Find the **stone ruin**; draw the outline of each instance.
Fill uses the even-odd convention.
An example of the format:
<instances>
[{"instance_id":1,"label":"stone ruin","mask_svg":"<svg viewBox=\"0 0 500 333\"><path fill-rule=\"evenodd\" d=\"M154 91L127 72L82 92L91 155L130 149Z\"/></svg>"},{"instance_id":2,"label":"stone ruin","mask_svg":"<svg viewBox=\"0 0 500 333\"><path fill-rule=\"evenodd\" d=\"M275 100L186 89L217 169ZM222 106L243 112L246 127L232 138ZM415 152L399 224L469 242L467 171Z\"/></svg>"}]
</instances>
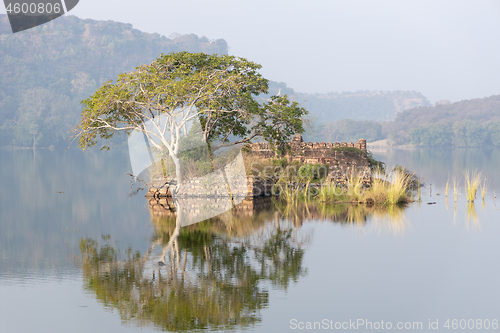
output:
<instances>
[{"instance_id":1,"label":"stone ruin","mask_svg":"<svg viewBox=\"0 0 500 333\"><path fill-rule=\"evenodd\" d=\"M371 182L371 173L370 164L366 155L366 140L361 139L356 143L349 142L321 143L304 142L301 135L295 135L290 143L291 149L285 156L289 162L297 161L303 164L315 164L328 165L328 173L327 180L345 186L353 172L358 177L362 177L364 186L369 186ZM205 184L206 179L194 178L183 183L183 192L180 196L193 198L200 197L207 197L220 198L229 196L219 184L212 186ZM256 176L247 176L248 191L240 190L240 193L247 193L248 197L257 197L274 195L273 186L277 182L277 177L263 178ZM166 183L161 175L152 180L146 197L151 199L151 203L157 204L160 198L171 197L170 184ZM247 145L248 153L261 158L275 158L276 154L267 143L255 143ZM359 151L353 150L335 149L336 148L357 148ZM208 185L210 191L205 190Z\"/></svg>"},{"instance_id":2,"label":"stone ruin","mask_svg":"<svg viewBox=\"0 0 500 333\"><path fill-rule=\"evenodd\" d=\"M370 163L366 156L367 149L366 144L366 140L360 138L357 143L349 142L327 142L329 143L321 142L304 142L301 135L297 134L293 138L290 143L291 150L284 156L290 162L298 161L302 164L320 164L329 166L328 180L344 185L347 183L347 179L355 172L357 176L362 176L364 185L369 185L371 176ZM247 145L249 153L260 158L273 158L277 157L275 152L268 143L254 143ZM349 147L358 149L359 151L344 149Z\"/></svg>"},{"instance_id":3,"label":"stone ruin","mask_svg":"<svg viewBox=\"0 0 500 333\"><path fill-rule=\"evenodd\" d=\"M286 156L289 161L298 161L302 163L310 163L331 164L335 162L335 150L331 148L346 148L350 147L358 149L365 152L367 151L366 144L366 140L360 138L357 143L349 142L334 142L322 143L314 142L304 142L302 137L300 134L296 134L290 142L291 151ZM248 144L247 146L252 154L264 158L271 158L276 157L276 153L271 148L270 144L265 142L261 143Z\"/></svg>"}]
</instances>

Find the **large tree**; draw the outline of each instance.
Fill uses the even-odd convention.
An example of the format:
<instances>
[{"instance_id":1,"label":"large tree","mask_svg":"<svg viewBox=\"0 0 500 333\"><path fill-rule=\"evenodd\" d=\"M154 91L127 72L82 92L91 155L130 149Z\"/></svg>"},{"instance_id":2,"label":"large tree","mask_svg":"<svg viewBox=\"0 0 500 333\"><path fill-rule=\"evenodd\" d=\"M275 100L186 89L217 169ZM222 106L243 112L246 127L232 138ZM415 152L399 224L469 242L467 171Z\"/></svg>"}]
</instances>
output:
<instances>
[{"instance_id":1,"label":"large tree","mask_svg":"<svg viewBox=\"0 0 500 333\"><path fill-rule=\"evenodd\" d=\"M130 134L133 130L141 131L153 146L161 150L165 147L176 166L176 174L179 184L182 180L179 156L182 136L189 133L185 126L196 121L199 125L205 142L211 143L213 151L223 147L249 142L254 139L260 137L278 147L284 147L292 134L303 132L302 117L308 112L295 102L290 102L286 96L273 96L267 101L257 96L268 93L268 80L262 77L258 71L262 66L245 59L232 56L181 52L162 55L151 64L137 67L135 71L119 75L116 81L105 82L92 96L82 102L84 106L81 122L78 126L79 146L84 149L96 145L99 139L110 139L117 133L123 131Z\"/></svg>"}]
</instances>

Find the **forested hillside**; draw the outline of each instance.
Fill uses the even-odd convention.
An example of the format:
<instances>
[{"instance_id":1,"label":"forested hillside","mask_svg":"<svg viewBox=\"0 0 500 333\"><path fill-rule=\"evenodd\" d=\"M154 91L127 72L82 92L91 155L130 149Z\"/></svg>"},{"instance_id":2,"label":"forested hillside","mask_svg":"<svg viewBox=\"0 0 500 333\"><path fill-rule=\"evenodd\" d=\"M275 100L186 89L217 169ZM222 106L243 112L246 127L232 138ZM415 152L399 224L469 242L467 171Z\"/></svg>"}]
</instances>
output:
<instances>
[{"instance_id":1,"label":"forested hillside","mask_svg":"<svg viewBox=\"0 0 500 333\"><path fill-rule=\"evenodd\" d=\"M450 104L442 104L431 107L425 107L408 110L398 114L394 122L385 124L387 137L397 144L410 142L415 145L434 146L441 146L452 145L462 147L477 147L485 144L500 145L500 94L488 97L462 101Z\"/></svg>"},{"instance_id":2,"label":"forested hillside","mask_svg":"<svg viewBox=\"0 0 500 333\"><path fill-rule=\"evenodd\" d=\"M367 91L345 92L339 93L335 92L331 92L324 94L311 94L296 92L284 83L273 83L270 87L270 93L276 93L280 90L285 93L291 96L309 110L314 120L321 123L328 122L337 121L345 119L375 121L387 121L394 120L398 113L408 109L424 106L430 106L430 102L420 93L415 91Z\"/></svg>"},{"instance_id":3,"label":"forested hillside","mask_svg":"<svg viewBox=\"0 0 500 333\"><path fill-rule=\"evenodd\" d=\"M287 94L300 103L309 111L309 125L304 137L309 141L334 141L356 142L360 138L364 138L370 142L384 138L382 122L394 120L398 114L408 109L425 106L430 106L430 102L419 92L411 91L365 91L319 94L309 94L297 92L283 83L271 82L270 87L270 93L277 94L280 90L282 94Z\"/></svg>"},{"instance_id":4,"label":"forested hillside","mask_svg":"<svg viewBox=\"0 0 500 333\"><path fill-rule=\"evenodd\" d=\"M390 145L412 144L419 146L454 146L459 147L500 146L500 94L485 98L469 100L446 104L437 104L432 107L423 107L415 108L398 113L394 121L382 122L345 120L328 123L324 123L320 126L316 126L315 141L354 141L358 138L365 138L369 142L386 139Z\"/></svg>"},{"instance_id":5,"label":"forested hillside","mask_svg":"<svg viewBox=\"0 0 500 333\"><path fill-rule=\"evenodd\" d=\"M227 43L221 39L211 41L207 38L194 35L180 35L170 38L156 34L143 33L128 24L106 21L83 20L73 16L64 16L39 27L18 33L12 35L6 14L0 16L0 146L10 145L27 146L32 145L35 136L37 145L44 146L55 144L66 144L63 139L68 136L68 130L78 122L81 110L80 101L90 95L101 83L114 78L120 73L133 70L138 65L150 63L162 53L182 51L228 54Z\"/></svg>"}]
</instances>

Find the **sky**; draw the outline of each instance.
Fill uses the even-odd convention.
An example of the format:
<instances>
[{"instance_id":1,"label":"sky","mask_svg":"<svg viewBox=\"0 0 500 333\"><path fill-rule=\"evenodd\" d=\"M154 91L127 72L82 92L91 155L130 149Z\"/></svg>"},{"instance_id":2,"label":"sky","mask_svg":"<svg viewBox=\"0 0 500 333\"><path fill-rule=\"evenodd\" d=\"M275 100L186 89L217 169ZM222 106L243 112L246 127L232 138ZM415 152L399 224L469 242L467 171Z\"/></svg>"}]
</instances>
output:
<instances>
[{"instance_id":1,"label":"sky","mask_svg":"<svg viewBox=\"0 0 500 333\"><path fill-rule=\"evenodd\" d=\"M262 74L270 80L282 82L299 92L318 93L364 90L414 90L422 93L432 102L444 99L456 101L500 94L500 0L463 1L459 0L344 0L302 0L184 0L180 1L158 0L133 1L129 0L82 0L70 13L79 17L130 23L139 30L169 36L173 33L192 33L212 39L225 39L229 46L229 54L247 58L262 65ZM2 6L0 12L6 13Z\"/></svg>"}]
</instances>

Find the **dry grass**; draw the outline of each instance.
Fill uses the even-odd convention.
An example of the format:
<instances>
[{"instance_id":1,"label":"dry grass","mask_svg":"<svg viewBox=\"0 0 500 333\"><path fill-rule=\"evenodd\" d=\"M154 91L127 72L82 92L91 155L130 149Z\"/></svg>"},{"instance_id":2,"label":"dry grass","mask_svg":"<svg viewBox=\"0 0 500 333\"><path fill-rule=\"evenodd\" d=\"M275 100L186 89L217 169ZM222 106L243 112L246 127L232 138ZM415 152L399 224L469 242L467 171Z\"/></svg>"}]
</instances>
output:
<instances>
[{"instance_id":1,"label":"dry grass","mask_svg":"<svg viewBox=\"0 0 500 333\"><path fill-rule=\"evenodd\" d=\"M445 197L448 197L448 194L450 189L450 185L449 176L448 179L446 183L445 190Z\"/></svg>"},{"instance_id":2,"label":"dry grass","mask_svg":"<svg viewBox=\"0 0 500 333\"><path fill-rule=\"evenodd\" d=\"M476 170L472 171L471 171L467 169L465 172L465 190L468 203L469 202L474 202L479 186L481 183L482 177L481 173Z\"/></svg>"},{"instance_id":3,"label":"dry grass","mask_svg":"<svg viewBox=\"0 0 500 333\"><path fill-rule=\"evenodd\" d=\"M486 194L488 189L488 185L486 179L483 179L482 188L481 186L481 191L482 201L484 202Z\"/></svg>"},{"instance_id":4,"label":"dry grass","mask_svg":"<svg viewBox=\"0 0 500 333\"><path fill-rule=\"evenodd\" d=\"M365 192L365 201L369 200L369 199L373 200L374 203L386 203L387 201L387 191L388 183L385 179L379 178L374 178L372 181L371 186L368 191Z\"/></svg>"},{"instance_id":5,"label":"dry grass","mask_svg":"<svg viewBox=\"0 0 500 333\"><path fill-rule=\"evenodd\" d=\"M370 189L366 191L365 196L366 199L371 198L376 203L381 203L393 205L395 204L406 203L410 201L409 192L410 182L413 176L398 169L396 169L380 178L373 179Z\"/></svg>"},{"instance_id":6,"label":"dry grass","mask_svg":"<svg viewBox=\"0 0 500 333\"><path fill-rule=\"evenodd\" d=\"M372 202L378 204L387 204L392 205L410 202L409 191L409 183L412 176L399 170L395 170L387 175L382 175L382 177L373 179L370 187L366 189L363 186L363 179L354 175L349 178L346 189L336 184L332 183L323 184L323 187L319 190L318 199L324 202Z\"/></svg>"},{"instance_id":7,"label":"dry grass","mask_svg":"<svg viewBox=\"0 0 500 333\"><path fill-rule=\"evenodd\" d=\"M388 185L387 190L387 202L390 204L404 203L409 201L408 194L408 189L411 176L398 170L394 170L390 176L392 178L392 182Z\"/></svg>"}]
</instances>

